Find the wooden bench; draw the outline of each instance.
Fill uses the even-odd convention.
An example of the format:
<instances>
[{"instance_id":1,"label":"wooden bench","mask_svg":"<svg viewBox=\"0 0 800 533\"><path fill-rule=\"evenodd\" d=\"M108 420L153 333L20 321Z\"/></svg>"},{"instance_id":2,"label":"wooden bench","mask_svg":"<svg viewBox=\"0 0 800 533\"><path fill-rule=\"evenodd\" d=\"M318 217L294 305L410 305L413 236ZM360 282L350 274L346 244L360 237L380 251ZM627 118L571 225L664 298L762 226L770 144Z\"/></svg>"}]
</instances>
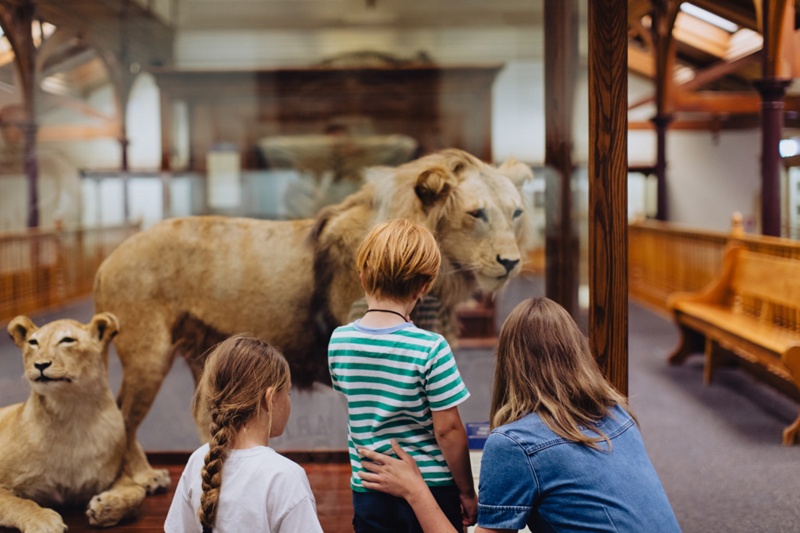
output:
<instances>
[{"instance_id":1,"label":"wooden bench","mask_svg":"<svg viewBox=\"0 0 800 533\"><path fill-rule=\"evenodd\" d=\"M673 293L666 302L681 330L681 342L669 358L670 364L681 364L691 353L705 353L704 381L710 385L715 367L725 362L734 362L794 399L800 401L800 305L800 261L752 252L740 244L733 243L726 248L720 275L704 289L695 293ZM783 445L791 445L797 442L800 431L800 415L783 433Z\"/></svg>"}]
</instances>

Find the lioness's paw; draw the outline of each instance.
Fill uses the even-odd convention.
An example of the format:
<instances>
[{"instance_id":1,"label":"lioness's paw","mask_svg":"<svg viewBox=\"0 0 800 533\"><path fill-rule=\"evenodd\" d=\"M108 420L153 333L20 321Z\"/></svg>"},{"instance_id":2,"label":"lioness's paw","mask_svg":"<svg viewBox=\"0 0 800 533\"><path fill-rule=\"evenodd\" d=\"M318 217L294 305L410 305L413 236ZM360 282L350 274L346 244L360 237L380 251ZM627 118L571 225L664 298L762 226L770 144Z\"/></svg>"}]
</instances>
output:
<instances>
[{"instance_id":1,"label":"lioness's paw","mask_svg":"<svg viewBox=\"0 0 800 533\"><path fill-rule=\"evenodd\" d=\"M20 525L20 529L22 533L63 533L67 531L67 526L63 521L61 515L52 509L42 508L35 516L25 523Z\"/></svg>"},{"instance_id":2,"label":"lioness's paw","mask_svg":"<svg viewBox=\"0 0 800 533\"><path fill-rule=\"evenodd\" d=\"M115 525L124 517L125 513L122 502L117 498L111 496L107 491L92 498L86 510L86 514L91 525L97 527L107 527Z\"/></svg>"},{"instance_id":3,"label":"lioness's paw","mask_svg":"<svg viewBox=\"0 0 800 533\"><path fill-rule=\"evenodd\" d=\"M166 491L170 485L170 478L167 469L150 469L150 470L137 474L133 478L134 482L144 487L148 495Z\"/></svg>"}]
</instances>

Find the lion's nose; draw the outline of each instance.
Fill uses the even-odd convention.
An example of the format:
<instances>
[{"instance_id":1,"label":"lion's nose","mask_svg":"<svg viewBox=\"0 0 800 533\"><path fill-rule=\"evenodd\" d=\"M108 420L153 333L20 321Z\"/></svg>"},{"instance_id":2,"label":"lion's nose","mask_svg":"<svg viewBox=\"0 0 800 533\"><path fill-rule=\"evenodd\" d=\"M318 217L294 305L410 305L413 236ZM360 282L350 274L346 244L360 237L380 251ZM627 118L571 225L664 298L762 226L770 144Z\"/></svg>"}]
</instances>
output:
<instances>
[{"instance_id":1,"label":"lion's nose","mask_svg":"<svg viewBox=\"0 0 800 533\"><path fill-rule=\"evenodd\" d=\"M40 363L34 363L35 368L39 370L41 372L45 369L51 366L52 362L44 362Z\"/></svg>"},{"instance_id":2,"label":"lion's nose","mask_svg":"<svg viewBox=\"0 0 800 533\"><path fill-rule=\"evenodd\" d=\"M497 262L501 264L506 270L507 275L520 261L519 259L509 259L501 258L498 253L496 257Z\"/></svg>"}]
</instances>

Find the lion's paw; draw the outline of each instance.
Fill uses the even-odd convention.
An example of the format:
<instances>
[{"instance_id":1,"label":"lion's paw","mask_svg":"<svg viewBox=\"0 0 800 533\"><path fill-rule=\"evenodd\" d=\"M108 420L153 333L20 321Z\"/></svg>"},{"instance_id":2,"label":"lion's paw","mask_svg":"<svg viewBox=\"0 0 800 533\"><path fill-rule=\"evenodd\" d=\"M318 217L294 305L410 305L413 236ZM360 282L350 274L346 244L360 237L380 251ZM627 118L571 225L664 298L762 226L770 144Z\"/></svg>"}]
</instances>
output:
<instances>
[{"instance_id":1,"label":"lion's paw","mask_svg":"<svg viewBox=\"0 0 800 533\"><path fill-rule=\"evenodd\" d=\"M24 533L63 533L67 531L67 526L64 522L60 514L51 509L43 508L37 513L35 517L25 523L20 525L20 530Z\"/></svg>"},{"instance_id":2,"label":"lion's paw","mask_svg":"<svg viewBox=\"0 0 800 533\"><path fill-rule=\"evenodd\" d=\"M108 492L104 492L93 497L87 507L86 514L91 525L97 527L109 527L114 525L124 518L127 512L124 500Z\"/></svg>"},{"instance_id":3,"label":"lion's paw","mask_svg":"<svg viewBox=\"0 0 800 533\"><path fill-rule=\"evenodd\" d=\"M133 477L134 482L145 488L147 494L150 495L167 491L171 482L169 474L166 469L151 469L144 472L137 474Z\"/></svg>"}]
</instances>

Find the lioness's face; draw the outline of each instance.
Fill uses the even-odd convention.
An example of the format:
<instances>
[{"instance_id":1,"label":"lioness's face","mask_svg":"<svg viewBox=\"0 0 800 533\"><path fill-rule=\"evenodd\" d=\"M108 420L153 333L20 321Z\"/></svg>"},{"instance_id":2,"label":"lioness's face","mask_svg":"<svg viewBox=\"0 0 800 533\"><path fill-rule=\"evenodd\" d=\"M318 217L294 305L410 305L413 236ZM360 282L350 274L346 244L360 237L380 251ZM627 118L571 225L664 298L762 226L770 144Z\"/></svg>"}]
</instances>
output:
<instances>
[{"instance_id":1,"label":"lioness's face","mask_svg":"<svg viewBox=\"0 0 800 533\"><path fill-rule=\"evenodd\" d=\"M463 181L456 187L446 220L438 229L442 253L446 262L443 266L442 275L457 274L474 279L479 289L486 291L497 291L512 277L520 272L523 258L520 245L526 213L521 195L512 181L496 169L485 165L477 168L468 168L463 171Z\"/></svg>"},{"instance_id":2,"label":"lioness's face","mask_svg":"<svg viewBox=\"0 0 800 533\"><path fill-rule=\"evenodd\" d=\"M111 314L103 313L95 316L89 324L85 325L73 320L64 319L55 321L38 328L26 317L20 316L10 322L8 330L23 353L24 373L34 391L42 394L71 389L79 392L89 385L107 384L107 346L117 330L116 319Z\"/></svg>"}]
</instances>

